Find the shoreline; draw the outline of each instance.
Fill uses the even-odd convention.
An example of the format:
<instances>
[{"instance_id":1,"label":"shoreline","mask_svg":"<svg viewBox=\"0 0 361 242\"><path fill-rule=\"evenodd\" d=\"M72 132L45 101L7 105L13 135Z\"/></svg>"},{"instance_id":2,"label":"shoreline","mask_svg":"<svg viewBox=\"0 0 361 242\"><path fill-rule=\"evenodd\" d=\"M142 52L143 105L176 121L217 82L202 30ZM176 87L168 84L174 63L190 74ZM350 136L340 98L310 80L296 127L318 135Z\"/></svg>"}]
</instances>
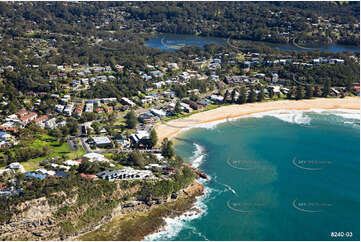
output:
<instances>
[{"instance_id":1,"label":"shoreline","mask_svg":"<svg viewBox=\"0 0 361 242\"><path fill-rule=\"evenodd\" d=\"M360 97L347 97L345 98L324 98L296 100L286 100L241 104L234 104L220 107L215 109L197 113L189 116L189 117L173 120L165 123L158 123L155 127L158 137L159 143L166 138L170 140L174 138L182 132L189 129L194 128L198 126L216 122L223 122L229 119L234 119L253 114L273 111L286 110L302 110L306 111L312 109L343 109L360 110Z\"/></svg>"},{"instance_id":2,"label":"shoreline","mask_svg":"<svg viewBox=\"0 0 361 242\"><path fill-rule=\"evenodd\" d=\"M176 218L188 212L194 213L198 213L197 208L194 207L198 197L202 197L204 194L204 186L195 179L194 181L185 188L180 190L176 199L168 199L168 201L163 204L140 208L136 207L130 212L120 213L113 216L111 220L102 224L83 234L71 238L71 240L83 241L86 240L102 240L106 241L123 240L129 240L138 241L143 240L148 236L161 232L167 224L165 220L167 218ZM137 229L142 228L142 231Z\"/></svg>"}]
</instances>

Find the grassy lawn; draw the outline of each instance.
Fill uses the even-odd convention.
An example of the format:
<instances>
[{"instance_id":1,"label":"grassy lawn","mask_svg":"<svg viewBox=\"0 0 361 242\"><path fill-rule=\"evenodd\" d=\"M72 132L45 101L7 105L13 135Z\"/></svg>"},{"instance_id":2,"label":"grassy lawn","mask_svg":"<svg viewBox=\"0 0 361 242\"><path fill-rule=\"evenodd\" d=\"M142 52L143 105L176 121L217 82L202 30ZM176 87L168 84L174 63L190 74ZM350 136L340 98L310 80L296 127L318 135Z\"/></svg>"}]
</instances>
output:
<instances>
[{"instance_id":1,"label":"grassy lawn","mask_svg":"<svg viewBox=\"0 0 361 242\"><path fill-rule=\"evenodd\" d=\"M68 142L65 142L61 145L59 145L59 141L57 140L53 137L46 135L39 135L34 141L28 144L29 147L36 149L40 149L44 147L44 146L48 146L52 153L50 155L46 156L38 157L21 163L24 167L26 171L33 171L39 168L40 168L40 162L48 158L51 158L57 156L62 157L63 155L65 159L74 159L80 157L86 153L80 144L79 146L78 144L78 150L76 151L71 151L67 143Z\"/></svg>"},{"instance_id":2,"label":"grassy lawn","mask_svg":"<svg viewBox=\"0 0 361 242\"><path fill-rule=\"evenodd\" d=\"M116 121L114 121L113 125L116 126L121 125L125 125L125 118L121 118L117 119Z\"/></svg>"}]
</instances>

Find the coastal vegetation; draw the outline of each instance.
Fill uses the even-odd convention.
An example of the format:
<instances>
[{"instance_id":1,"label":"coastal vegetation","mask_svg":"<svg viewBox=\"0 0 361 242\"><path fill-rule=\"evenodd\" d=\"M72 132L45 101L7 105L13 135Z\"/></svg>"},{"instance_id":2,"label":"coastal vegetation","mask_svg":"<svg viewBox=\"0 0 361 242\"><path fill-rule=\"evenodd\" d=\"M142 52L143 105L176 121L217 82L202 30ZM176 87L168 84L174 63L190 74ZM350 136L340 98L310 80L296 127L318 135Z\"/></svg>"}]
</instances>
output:
<instances>
[{"instance_id":1,"label":"coastal vegetation","mask_svg":"<svg viewBox=\"0 0 361 242\"><path fill-rule=\"evenodd\" d=\"M116 239L140 239L164 225L164 216L176 216L191 208L196 196L202 195L202 186L196 182L196 178L208 178L204 173L193 168L176 154L169 130L158 128L176 123L175 119L185 118L195 115L202 118L200 113L218 108L234 110L265 104L271 101L288 99L295 106L301 103L295 100L332 97L348 100L350 96L359 96L360 62L359 52L332 52L311 50L299 51L277 49L273 44L308 45L348 44L355 45L359 40L359 2L280 3L272 2L51 2L0 2L0 153L0 238L9 240L70 239L80 235L82 239L103 239L107 236ZM146 43L152 38L175 33L220 38L224 40L199 47L184 44L170 44L172 51L147 47ZM214 120L224 118L218 110L211 113ZM280 105L275 101L270 107Z\"/></svg>"}]
</instances>

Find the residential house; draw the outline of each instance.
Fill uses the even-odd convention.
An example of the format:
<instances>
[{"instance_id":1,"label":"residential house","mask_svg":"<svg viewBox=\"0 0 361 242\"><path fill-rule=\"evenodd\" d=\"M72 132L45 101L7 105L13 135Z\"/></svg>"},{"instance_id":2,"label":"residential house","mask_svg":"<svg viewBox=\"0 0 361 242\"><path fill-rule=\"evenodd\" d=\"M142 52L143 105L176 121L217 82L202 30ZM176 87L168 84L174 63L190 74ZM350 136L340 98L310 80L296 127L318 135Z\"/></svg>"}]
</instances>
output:
<instances>
[{"instance_id":1,"label":"residential house","mask_svg":"<svg viewBox=\"0 0 361 242\"><path fill-rule=\"evenodd\" d=\"M32 112L26 115L21 117L20 120L24 125L25 125L34 120L37 118L37 114L34 112Z\"/></svg>"},{"instance_id":2,"label":"residential house","mask_svg":"<svg viewBox=\"0 0 361 242\"><path fill-rule=\"evenodd\" d=\"M124 98L121 98L121 102L126 105L132 106L132 107L136 106L136 104L127 98L126 97L122 97Z\"/></svg>"},{"instance_id":3,"label":"residential house","mask_svg":"<svg viewBox=\"0 0 361 242\"><path fill-rule=\"evenodd\" d=\"M149 132L142 130L138 131L137 130L135 134L130 135L130 139L131 139L133 143L138 143L142 141L143 140L148 140L149 138Z\"/></svg>"},{"instance_id":4,"label":"residential house","mask_svg":"<svg viewBox=\"0 0 361 242\"><path fill-rule=\"evenodd\" d=\"M105 156L101 154L97 153L88 153L83 156L83 157L87 159L91 162L109 162L109 160L105 158Z\"/></svg>"},{"instance_id":5,"label":"residential house","mask_svg":"<svg viewBox=\"0 0 361 242\"><path fill-rule=\"evenodd\" d=\"M112 141L106 136L95 136L90 138L92 139L92 140L97 147L102 148L112 148L113 144L112 146Z\"/></svg>"},{"instance_id":6,"label":"residential house","mask_svg":"<svg viewBox=\"0 0 361 242\"><path fill-rule=\"evenodd\" d=\"M47 115L43 115L41 116L34 121L34 123L42 128L46 127L45 126L45 123L48 118L48 117Z\"/></svg>"},{"instance_id":7,"label":"residential house","mask_svg":"<svg viewBox=\"0 0 361 242\"><path fill-rule=\"evenodd\" d=\"M160 118L162 118L166 116L166 114L163 110L155 109L150 109L150 112L154 115Z\"/></svg>"}]
</instances>

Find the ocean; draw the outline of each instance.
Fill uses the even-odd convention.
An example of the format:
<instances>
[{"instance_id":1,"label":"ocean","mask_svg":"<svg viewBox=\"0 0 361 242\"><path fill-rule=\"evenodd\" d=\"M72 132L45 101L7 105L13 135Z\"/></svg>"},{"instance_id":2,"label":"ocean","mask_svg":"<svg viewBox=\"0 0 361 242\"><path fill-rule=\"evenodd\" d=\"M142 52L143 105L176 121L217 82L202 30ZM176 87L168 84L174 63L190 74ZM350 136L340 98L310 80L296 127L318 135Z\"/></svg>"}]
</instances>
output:
<instances>
[{"instance_id":1,"label":"ocean","mask_svg":"<svg viewBox=\"0 0 361 242\"><path fill-rule=\"evenodd\" d=\"M185 160L206 173L210 177L210 181L201 181L205 188L205 195L199 198L194 206L200 209L200 213L189 212L175 219L166 219L167 224L161 232L147 236L146 240L293 240L301 241L318 240L360 240L360 113L356 110L314 110L307 111L277 111L255 114L235 120L227 120L220 123L210 124L184 131L175 142L176 153Z\"/></svg>"}]
</instances>

